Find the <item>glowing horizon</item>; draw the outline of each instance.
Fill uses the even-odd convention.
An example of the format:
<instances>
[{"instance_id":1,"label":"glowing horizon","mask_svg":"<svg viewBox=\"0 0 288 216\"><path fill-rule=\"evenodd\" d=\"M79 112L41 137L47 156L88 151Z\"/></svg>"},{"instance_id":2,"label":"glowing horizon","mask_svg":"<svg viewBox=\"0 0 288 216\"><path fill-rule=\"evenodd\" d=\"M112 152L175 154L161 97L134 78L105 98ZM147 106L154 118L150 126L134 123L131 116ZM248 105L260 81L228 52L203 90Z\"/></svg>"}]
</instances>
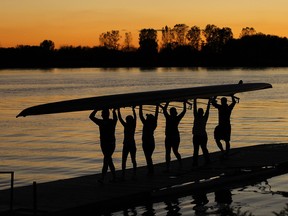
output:
<instances>
[{"instance_id":1,"label":"glowing horizon","mask_svg":"<svg viewBox=\"0 0 288 216\"><path fill-rule=\"evenodd\" d=\"M231 27L235 38L238 38L241 29L245 27L252 27L258 32L275 35L282 37L288 37L288 0L277 0L273 1L265 0L260 1L242 0L238 2L234 2L227 0L206 0L202 1L188 0L181 0L177 1L167 0L159 0L155 1L149 0L139 2L131 0L118 1L114 0L107 1L99 0L8 0L1 0L0 7L0 17L2 22L0 24L0 47L14 47L18 45L39 45L42 41L47 39L53 41L57 47L67 45L78 46L95 46L99 45L99 36L101 33L113 30L119 30L123 38L126 31L133 33L133 44L138 45L138 30L146 28L160 29L165 26L173 27L174 25L183 23L191 27L195 25L203 29L208 24L213 24L219 27Z\"/></svg>"}]
</instances>

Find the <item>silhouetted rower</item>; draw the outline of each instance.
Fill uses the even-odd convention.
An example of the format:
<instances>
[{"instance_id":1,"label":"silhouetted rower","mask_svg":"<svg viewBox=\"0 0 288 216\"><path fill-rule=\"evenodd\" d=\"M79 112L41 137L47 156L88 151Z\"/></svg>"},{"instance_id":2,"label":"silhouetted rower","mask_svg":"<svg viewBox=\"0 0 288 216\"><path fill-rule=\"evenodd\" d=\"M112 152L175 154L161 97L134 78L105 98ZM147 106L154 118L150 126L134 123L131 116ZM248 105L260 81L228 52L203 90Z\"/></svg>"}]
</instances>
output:
<instances>
[{"instance_id":1,"label":"silhouetted rower","mask_svg":"<svg viewBox=\"0 0 288 216\"><path fill-rule=\"evenodd\" d=\"M104 156L103 163L102 171L102 175L101 179L97 180L101 183L103 183L105 177L109 167L113 176L112 181L115 181L116 179L115 167L113 161L112 156L114 152L115 148L115 144L116 140L115 135L115 130L117 122L117 117L115 109L113 109L113 119L109 119L110 112L109 114L109 109L105 109L103 110L102 111L102 119L96 118L95 116L97 112L97 110L95 110L91 113L89 117L93 122L99 126L100 136L100 144L102 152Z\"/></svg>"},{"instance_id":2,"label":"silhouetted rower","mask_svg":"<svg viewBox=\"0 0 288 216\"><path fill-rule=\"evenodd\" d=\"M210 163L210 158L209 153L207 148L207 144L208 138L206 130L206 125L208 120L210 107L210 99L209 99L206 110L204 115L204 110L200 107L197 111L197 99L194 99L194 105L193 109L194 119L192 134L193 132L193 146L194 150L193 157L193 166L197 166L198 164L199 147L201 147L205 161L206 163Z\"/></svg>"},{"instance_id":3,"label":"silhouetted rower","mask_svg":"<svg viewBox=\"0 0 288 216\"><path fill-rule=\"evenodd\" d=\"M136 120L136 116L135 107L132 108L133 114L133 116L131 115L126 116L126 123L123 119L121 115L120 108L118 110L118 114L119 120L123 126L124 128L124 136L122 154L122 177L125 178L126 161L127 161L128 154L130 153L131 158L133 166L133 171L134 177L136 174L136 170L137 166L136 159L136 147L135 138Z\"/></svg>"},{"instance_id":4,"label":"silhouetted rower","mask_svg":"<svg viewBox=\"0 0 288 216\"><path fill-rule=\"evenodd\" d=\"M159 107L158 105L156 106L155 115L150 114L146 114L146 119L143 114L143 109L142 105L140 105L139 114L139 116L143 124L142 137L142 146L144 153L147 165L148 171L148 175L153 175L154 171L154 167L152 157L153 151L154 153L155 145L154 132L157 126L158 115L159 111Z\"/></svg>"},{"instance_id":5,"label":"silhouetted rower","mask_svg":"<svg viewBox=\"0 0 288 216\"><path fill-rule=\"evenodd\" d=\"M163 109L163 112L166 119L165 138L165 148L166 152L165 154L166 166L167 170L165 171L169 171L170 167L171 155L171 150L172 148L173 152L177 159L179 163L180 167L182 167L182 162L180 153L178 151L180 143L180 135L179 131L178 126L181 120L184 116L186 112L186 102L183 103L183 111L178 115L177 111L175 107L170 108L170 115L167 110L169 103L168 101L165 105L160 107Z\"/></svg>"},{"instance_id":6,"label":"silhouetted rower","mask_svg":"<svg viewBox=\"0 0 288 216\"><path fill-rule=\"evenodd\" d=\"M217 145L223 154L223 156L228 156L230 148L231 127L230 118L233 109L236 103L236 97L232 96L231 95L232 101L232 102L229 106L227 103L227 98L222 96L221 100L221 104L218 104L215 98L212 101L212 105L216 108L218 109L218 124L215 129L214 132L214 138L216 142ZM222 145L221 140L224 140L226 144L226 148L225 151Z\"/></svg>"}]
</instances>

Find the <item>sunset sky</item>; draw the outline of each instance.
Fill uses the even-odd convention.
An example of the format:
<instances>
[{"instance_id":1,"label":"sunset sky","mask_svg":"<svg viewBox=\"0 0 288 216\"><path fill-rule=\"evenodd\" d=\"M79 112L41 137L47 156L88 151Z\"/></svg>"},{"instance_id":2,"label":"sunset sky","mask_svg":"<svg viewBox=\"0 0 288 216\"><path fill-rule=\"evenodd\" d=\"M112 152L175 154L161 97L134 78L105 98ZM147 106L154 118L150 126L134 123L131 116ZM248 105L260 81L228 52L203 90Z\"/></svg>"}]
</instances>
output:
<instances>
[{"instance_id":1,"label":"sunset sky","mask_svg":"<svg viewBox=\"0 0 288 216\"><path fill-rule=\"evenodd\" d=\"M133 32L133 43L137 45L138 41L138 36L137 31L144 28L149 28L160 29L166 25L172 27L176 24L184 23L190 27L196 25L203 29L208 24L213 24L219 27L230 27L236 39L243 27L254 27L257 32L288 37L288 0L197 0L97 0L0 0L0 47L9 47L19 45L39 45L43 40L48 39L55 42L56 47L65 45L82 46L95 46L99 45L99 35L104 32L118 29L123 37L126 32Z\"/></svg>"}]
</instances>

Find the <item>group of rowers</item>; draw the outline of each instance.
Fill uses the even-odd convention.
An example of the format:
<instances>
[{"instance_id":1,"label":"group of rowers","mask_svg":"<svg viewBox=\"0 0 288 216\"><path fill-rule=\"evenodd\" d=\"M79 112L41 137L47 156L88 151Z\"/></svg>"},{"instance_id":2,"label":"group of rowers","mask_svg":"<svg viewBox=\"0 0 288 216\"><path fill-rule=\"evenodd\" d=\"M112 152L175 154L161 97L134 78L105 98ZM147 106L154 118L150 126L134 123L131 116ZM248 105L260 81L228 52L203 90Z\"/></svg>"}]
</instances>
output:
<instances>
[{"instance_id":1,"label":"group of rowers","mask_svg":"<svg viewBox=\"0 0 288 216\"><path fill-rule=\"evenodd\" d=\"M104 109L101 114L102 118L97 118L96 114L98 110L94 110L89 117L95 124L99 126L100 136L100 144L102 152L104 156L101 179L97 181L103 183L109 167L113 177L111 181L116 181L116 175L115 168L112 157L116 146L115 130L118 118L124 128L124 136L122 154L122 178L125 179L125 173L127 157L130 154L133 166L133 173L136 177L137 162L136 161L136 145L135 141L136 119L136 114L135 107L132 107L133 114L126 116L125 120L123 119L119 108L117 109L113 109L113 116L111 119L109 109ZM210 159L207 144L208 138L206 130L206 125L209 116L210 104L211 104L218 109L218 124L214 131L214 137L217 145L221 151L224 157L228 156L230 145L231 126L230 121L231 113L236 103L236 97L232 95L232 102L228 105L226 97L222 97L220 105L217 102L216 97L210 98L208 101L206 111L201 108L197 109L197 99L194 99L193 104L193 108L194 120L192 134L193 132L193 146L194 150L193 157L193 166L198 166L198 162L199 148L201 147L205 161L205 163L210 164ZM180 134L178 128L179 123L186 113L187 100L183 104L183 110L178 115L176 107L171 107L168 112L169 101L164 105L156 105L155 113L143 115L143 106L139 105L139 117L143 125L142 134L142 146L147 165L148 175L153 175L154 171L154 167L152 157L155 147L154 132L157 126L159 108L162 108L166 120L165 137L165 149L166 171L169 173L171 157L171 149L178 160L180 168L182 166L181 157L178 151L180 142ZM226 148L224 149L220 140L225 140Z\"/></svg>"}]
</instances>

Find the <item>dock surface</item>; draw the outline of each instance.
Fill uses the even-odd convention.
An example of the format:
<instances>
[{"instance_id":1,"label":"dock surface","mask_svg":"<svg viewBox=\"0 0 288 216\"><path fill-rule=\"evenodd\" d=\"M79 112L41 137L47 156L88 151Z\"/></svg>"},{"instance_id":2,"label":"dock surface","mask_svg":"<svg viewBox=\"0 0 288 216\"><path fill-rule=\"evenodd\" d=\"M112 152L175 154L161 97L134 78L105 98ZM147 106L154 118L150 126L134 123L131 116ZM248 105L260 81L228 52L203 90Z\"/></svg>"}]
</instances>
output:
<instances>
[{"instance_id":1,"label":"dock surface","mask_svg":"<svg viewBox=\"0 0 288 216\"><path fill-rule=\"evenodd\" d=\"M284 173L287 173L288 162L288 144L266 144L253 146L237 148L231 149L229 158L224 160L221 157L220 152L211 153L211 163L205 166L203 156L199 156L199 167L192 167L192 157L184 158L182 168L180 169L177 161L171 161L171 172L165 172L165 163L155 164L155 172L153 176L147 176L147 167L139 167L137 170L137 179L132 178L132 168L126 171L126 180L121 180L121 171L116 171L119 178L116 182L108 182L112 175L107 173L107 180L102 184L97 182L101 174L91 175L38 184L36 187L28 186L14 188L13 199L13 210L12 215L24 215L23 212L40 215L65 215L79 213L79 215L91 214L92 215L99 215L107 210L112 211L117 211L132 205L138 205L144 202L148 199L156 200L165 197L189 194L200 190L208 192L215 190L215 188L243 184L246 182L247 184ZM9 210L9 205L10 189L0 191L0 200L1 206L7 206L6 210L1 211L11 215L11 210Z\"/></svg>"}]
</instances>

